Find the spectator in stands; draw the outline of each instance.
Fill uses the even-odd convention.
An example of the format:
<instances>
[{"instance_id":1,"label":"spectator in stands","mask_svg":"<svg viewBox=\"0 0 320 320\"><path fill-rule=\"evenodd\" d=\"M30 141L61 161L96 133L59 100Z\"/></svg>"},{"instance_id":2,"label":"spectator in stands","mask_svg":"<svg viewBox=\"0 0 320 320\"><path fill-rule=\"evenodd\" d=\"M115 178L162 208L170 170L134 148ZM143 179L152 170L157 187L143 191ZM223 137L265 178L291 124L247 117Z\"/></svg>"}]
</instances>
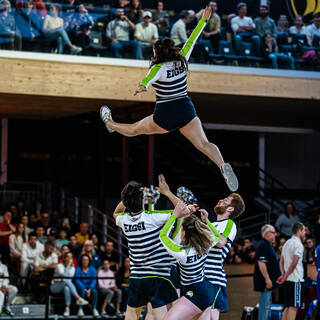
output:
<instances>
[{"instance_id":1,"label":"spectator in stands","mask_svg":"<svg viewBox=\"0 0 320 320\"><path fill-rule=\"evenodd\" d=\"M77 240L77 242L81 244L82 246L85 242L85 241L89 239L89 224L86 222L82 222L81 224L80 222L79 232L75 234L75 236ZM71 248L70 250L72 251Z\"/></svg>"},{"instance_id":2,"label":"spectator in stands","mask_svg":"<svg viewBox=\"0 0 320 320\"><path fill-rule=\"evenodd\" d=\"M0 253L2 257L3 262L8 263L10 260L9 238L12 234L16 232L16 228L12 225L11 221L11 217L12 215L10 211L5 211L2 217L2 221L0 224Z\"/></svg>"},{"instance_id":3,"label":"spectator in stands","mask_svg":"<svg viewBox=\"0 0 320 320\"><path fill-rule=\"evenodd\" d=\"M111 41L111 47L116 58L121 58L120 51L124 50L131 52L133 56L137 59L142 59L142 52L140 43L134 40L130 40L129 33L130 29L135 31L136 27L135 24L130 21L124 14L124 9L117 9L116 14L116 18L110 22L107 26L106 34L108 39Z\"/></svg>"},{"instance_id":4,"label":"spectator in stands","mask_svg":"<svg viewBox=\"0 0 320 320\"><path fill-rule=\"evenodd\" d=\"M21 218L19 215L19 214L16 204L11 204L9 208L9 212L10 210L12 214L12 216L11 220L13 224L15 224L19 223L19 222Z\"/></svg>"},{"instance_id":5,"label":"spectator in stands","mask_svg":"<svg viewBox=\"0 0 320 320\"><path fill-rule=\"evenodd\" d=\"M35 231L36 226L38 221L37 215L35 213L31 213L29 217L29 221L28 226Z\"/></svg>"},{"instance_id":6,"label":"spectator in stands","mask_svg":"<svg viewBox=\"0 0 320 320\"><path fill-rule=\"evenodd\" d=\"M88 45L89 45L90 41L89 35L90 33L90 29L91 27L94 23L92 16L88 14L88 11L83 4L80 4L77 10L72 17L69 34L71 34L74 43L78 45L83 48Z\"/></svg>"},{"instance_id":7,"label":"spectator in stands","mask_svg":"<svg viewBox=\"0 0 320 320\"><path fill-rule=\"evenodd\" d=\"M318 246L320 243L320 216L319 214L316 218L316 220L313 227L313 235L315 239L316 246Z\"/></svg>"},{"instance_id":8,"label":"spectator in stands","mask_svg":"<svg viewBox=\"0 0 320 320\"><path fill-rule=\"evenodd\" d=\"M0 49L5 49L14 50L16 42L17 50L21 50L22 43L19 30L17 27L16 22L14 16L11 12L11 6L9 1L5 0L1 0L0 3Z\"/></svg>"},{"instance_id":9,"label":"spectator in stands","mask_svg":"<svg viewBox=\"0 0 320 320\"><path fill-rule=\"evenodd\" d=\"M230 42L232 42L233 38L233 31L231 26L232 22L231 24L233 18L237 16L235 13L230 13L232 14L229 14L227 18L226 35L226 40Z\"/></svg>"},{"instance_id":10,"label":"spectator in stands","mask_svg":"<svg viewBox=\"0 0 320 320\"><path fill-rule=\"evenodd\" d=\"M283 295L285 308L283 312L282 320L289 320L296 319L297 310L299 306L302 306L301 295L301 284L304 280L303 264L302 263L304 247L302 243L303 243L305 236L304 224L297 222L292 226L292 237L284 244L280 261L281 276L277 280L277 284L283 284Z\"/></svg>"},{"instance_id":11,"label":"spectator in stands","mask_svg":"<svg viewBox=\"0 0 320 320\"><path fill-rule=\"evenodd\" d=\"M282 14L279 18L277 24L277 32L288 34L289 29L288 28L288 20L286 15Z\"/></svg>"},{"instance_id":12,"label":"spectator in stands","mask_svg":"<svg viewBox=\"0 0 320 320\"><path fill-rule=\"evenodd\" d=\"M29 228L29 219L27 215L25 215L21 217L21 221L19 221L23 224L24 228L24 233L26 237L32 232L35 231L31 228Z\"/></svg>"},{"instance_id":13,"label":"spectator in stands","mask_svg":"<svg viewBox=\"0 0 320 320\"><path fill-rule=\"evenodd\" d=\"M74 257L78 257L80 253L82 248L81 244L77 241L77 239L75 235L71 235L69 239L69 244L68 246L70 250L70 252L72 252Z\"/></svg>"},{"instance_id":14,"label":"spectator in stands","mask_svg":"<svg viewBox=\"0 0 320 320\"><path fill-rule=\"evenodd\" d=\"M306 264L314 264L315 260L315 244L314 239L310 238L307 238L305 244L304 254L303 258L303 262Z\"/></svg>"},{"instance_id":15,"label":"spectator in stands","mask_svg":"<svg viewBox=\"0 0 320 320\"><path fill-rule=\"evenodd\" d=\"M135 24L136 24L142 21L143 17L143 13L142 6L140 0L130 0L130 3L126 6L125 7L125 11L128 18L131 21Z\"/></svg>"},{"instance_id":16,"label":"spectator in stands","mask_svg":"<svg viewBox=\"0 0 320 320\"><path fill-rule=\"evenodd\" d=\"M45 35L45 40L49 47L53 43L57 43L58 47L58 54L63 54L64 46L68 46L71 54L79 54L83 49L72 44L67 33L64 28L64 21L58 15L58 9L57 5L51 4L49 8L51 14L47 14L44 21L43 28Z\"/></svg>"},{"instance_id":17,"label":"spectator in stands","mask_svg":"<svg viewBox=\"0 0 320 320\"><path fill-rule=\"evenodd\" d=\"M96 254L94 249L93 244L91 240L86 240L86 241L83 246L82 250L78 258L78 260L79 264L81 260L83 255L86 255L90 257L91 264L89 264L97 270L101 265L101 260L98 254Z\"/></svg>"},{"instance_id":18,"label":"spectator in stands","mask_svg":"<svg viewBox=\"0 0 320 320\"><path fill-rule=\"evenodd\" d=\"M278 69L278 60L285 61L289 63L289 66L291 70L295 70L295 61L293 57L288 55L284 53L280 53L278 47L276 39L270 34L272 33L267 33L264 39L264 47L265 55L271 60L272 64L272 68L277 69ZM276 222L276 228L280 228L281 232L287 236L290 236L284 232L289 232L291 226L296 222L298 218L296 217L290 218L286 217L283 215L281 215Z\"/></svg>"},{"instance_id":19,"label":"spectator in stands","mask_svg":"<svg viewBox=\"0 0 320 320\"><path fill-rule=\"evenodd\" d=\"M35 231L39 242L44 245L47 240L47 236L45 234L45 230L43 226L39 225L37 225Z\"/></svg>"},{"instance_id":20,"label":"spectator in stands","mask_svg":"<svg viewBox=\"0 0 320 320\"><path fill-rule=\"evenodd\" d=\"M129 286L129 280L131 271L130 270L130 261L129 257L125 257L123 261L123 265L122 266L117 273L117 283L122 292L122 297L120 309L122 311L126 310L128 296Z\"/></svg>"},{"instance_id":21,"label":"spectator in stands","mask_svg":"<svg viewBox=\"0 0 320 320\"><path fill-rule=\"evenodd\" d=\"M44 302L46 293L45 288L42 284L47 282L48 278L52 276L54 270L57 266L58 262L58 256L54 251L56 250L53 243L46 241L43 251L35 256L33 266L33 273L31 277L31 283L32 291L35 295L36 299L40 302Z\"/></svg>"},{"instance_id":22,"label":"spectator in stands","mask_svg":"<svg viewBox=\"0 0 320 320\"><path fill-rule=\"evenodd\" d=\"M292 228L295 223L299 221L299 217L297 216L295 208L293 204L294 203L289 202L285 204L285 213L281 214L278 218L275 224L276 229L277 228L281 235L283 235L287 237L291 237L292 233Z\"/></svg>"},{"instance_id":23,"label":"spectator in stands","mask_svg":"<svg viewBox=\"0 0 320 320\"><path fill-rule=\"evenodd\" d=\"M75 276L80 278L75 280L76 287L78 292L81 297L87 299L91 299L93 310L93 316L99 316L99 313L97 309L98 297L98 293L96 289L96 279L85 279L91 277L96 277L96 270L94 267L90 266L91 262L90 258L87 254L82 255L78 268L76 268ZM84 314L82 306L79 305L78 316L83 316Z\"/></svg>"},{"instance_id":24,"label":"spectator in stands","mask_svg":"<svg viewBox=\"0 0 320 320\"><path fill-rule=\"evenodd\" d=\"M102 266L102 267L98 272L98 277L109 277L109 279L98 279L99 290L100 292L104 297L104 301L101 308L101 315L105 315L107 314L105 310L108 304L109 306L115 296L116 302L116 317L121 316L120 307L122 293L120 289L119 290L116 284L114 272L110 270L110 265L108 260L104 260Z\"/></svg>"},{"instance_id":25,"label":"spectator in stands","mask_svg":"<svg viewBox=\"0 0 320 320\"><path fill-rule=\"evenodd\" d=\"M76 300L76 304L81 306L89 304L86 300L80 297L73 283L72 284L72 279L62 279L54 278L51 285L50 289L53 294L59 294L64 293L65 303L65 307L64 316L70 316L70 310L71 300L73 296ZM63 255L61 263L58 264L54 271L54 277L74 277L75 272L75 268L73 260L73 256L71 252L67 252Z\"/></svg>"},{"instance_id":26,"label":"spectator in stands","mask_svg":"<svg viewBox=\"0 0 320 320\"><path fill-rule=\"evenodd\" d=\"M16 228L16 229L15 233L11 234L9 239L10 257L11 262L16 263L18 262L18 265L20 265L23 244L26 243L27 239L25 234L24 231L24 226L21 222Z\"/></svg>"},{"instance_id":27,"label":"spectator in stands","mask_svg":"<svg viewBox=\"0 0 320 320\"><path fill-rule=\"evenodd\" d=\"M255 25L252 19L251 18L246 16L247 10L247 6L244 2L240 2L237 6L238 16L234 17L231 22L231 26L234 33L234 42L235 48L238 53L240 52L240 42L245 39L252 39L252 41L256 41L257 37L257 36L253 35L253 33L255 29Z\"/></svg>"},{"instance_id":28,"label":"spectator in stands","mask_svg":"<svg viewBox=\"0 0 320 320\"><path fill-rule=\"evenodd\" d=\"M289 29L289 33L292 34L306 34L306 28L303 24L303 17L301 15L297 15L295 18L295 25L290 27Z\"/></svg>"},{"instance_id":29,"label":"spectator in stands","mask_svg":"<svg viewBox=\"0 0 320 320\"><path fill-rule=\"evenodd\" d=\"M65 229L61 228L59 231L58 239L56 241L56 245L58 250L60 251L62 246L64 245L68 245L69 244L69 240L67 238L67 231Z\"/></svg>"},{"instance_id":30,"label":"spectator in stands","mask_svg":"<svg viewBox=\"0 0 320 320\"><path fill-rule=\"evenodd\" d=\"M66 229L69 235L70 233L72 228L70 222L69 218L68 217L64 217L62 220L61 227L65 229L65 231Z\"/></svg>"},{"instance_id":31,"label":"spectator in stands","mask_svg":"<svg viewBox=\"0 0 320 320\"><path fill-rule=\"evenodd\" d=\"M280 259L283 246L287 239L287 238L283 236L279 238L278 243L276 249L278 259Z\"/></svg>"},{"instance_id":32,"label":"spectator in stands","mask_svg":"<svg viewBox=\"0 0 320 320\"><path fill-rule=\"evenodd\" d=\"M110 265L110 269L114 272L117 272L119 268L119 256L115 251L114 247L114 243L112 241L108 241L105 243L104 252L104 253L102 257L102 260L108 260Z\"/></svg>"},{"instance_id":33,"label":"spectator in stands","mask_svg":"<svg viewBox=\"0 0 320 320\"><path fill-rule=\"evenodd\" d=\"M251 264L255 262L255 254L256 250L253 245L252 243L252 239L248 237L244 239L243 244L241 255L244 262L249 263Z\"/></svg>"},{"instance_id":34,"label":"spectator in stands","mask_svg":"<svg viewBox=\"0 0 320 320\"><path fill-rule=\"evenodd\" d=\"M143 15L143 22L139 23L136 25L136 29L134 35L137 41L141 44L143 52L145 51L150 52L152 52L154 43L158 40L159 36L157 26L151 22L152 20L152 15L150 11L145 11Z\"/></svg>"},{"instance_id":35,"label":"spectator in stands","mask_svg":"<svg viewBox=\"0 0 320 320\"><path fill-rule=\"evenodd\" d=\"M254 290L259 292L259 307L258 320L270 319L271 317L272 289L276 287L276 282L281 274L277 257L276 253L272 246L275 241L276 235L276 229L271 225L267 224L262 227L261 232L262 239L259 241L257 249L254 273Z\"/></svg>"},{"instance_id":36,"label":"spectator in stands","mask_svg":"<svg viewBox=\"0 0 320 320\"><path fill-rule=\"evenodd\" d=\"M259 9L259 17L257 17L254 21L256 27L255 30L255 34L259 36L261 38L256 38L256 49L260 54L262 47L261 49L262 40L266 35L267 33L271 33L272 37L276 40L277 34L276 25L274 20L269 17L269 6L267 5L261 5Z\"/></svg>"},{"instance_id":37,"label":"spectator in stands","mask_svg":"<svg viewBox=\"0 0 320 320\"><path fill-rule=\"evenodd\" d=\"M40 214L40 218L38 222L37 221L37 226L42 226L44 228L44 232L46 233L48 229L49 227L50 229L50 218L49 213L45 212L43 212Z\"/></svg>"},{"instance_id":38,"label":"spectator in stands","mask_svg":"<svg viewBox=\"0 0 320 320\"><path fill-rule=\"evenodd\" d=\"M40 200L36 200L35 205L35 210L34 214L35 214L37 219L39 220L42 212L43 212L43 205L41 201Z\"/></svg>"},{"instance_id":39,"label":"spectator in stands","mask_svg":"<svg viewBox=\"0 0 320 320\"><path fill-rule=\"evenodd\" d=\"M194 16L190 14L187 10L185 10L181 12L181 19L174 23L171 30L171 37L172 39L175 43L175 45L182 48L184 44L187 40L188 39L186 27L186 24L190 23L193 20Z\"/></svg>"},{"instance_id":40,"label":"spectator in stands","mask_svg":"<svg viewBox=\"0 0 320 320\"><path fill-rule=\"evenodd\" d=\"M164 8L164 2L161 0L157 0L156 3L156 9L152 11L153 21L153 23L157 26L159 35L160 38L167 37L169 36L170 32L169 16L167 12L163 10Z\"/></svg>"},{"instance_id":41,"label":"spectator in stands","mask_svg":"<svg viewBox=\"0 0 320 320\"><path fill-rule=\"evenodd\" d=\"M102 255L101 247L99 237L98 238L97 234L93 233L90 236L90 240L92 241L94 252L95 250L95 253L101 257Z\"/></svg>"},{"instance_id":42,"label":"spectator in stands","mask_svg":"<svg viewBox=\"0 0 320 320\"><path fill-rule=\"evenodd\" d=\"M313 23L307 26L306 29L306 33L309 46L313 46L313 41L315 36L318 36L320 39L320 13L319 13L315 15L313 19Z\"/></svg>"},{"instance_id":43,"label":"spectator in stands","mask_svg":"<svg viewBox=\"0 0 320 320\"><path fill-rule=\"evenodd\" d=\"M47 11L45 3L43 3L43 0L32 0L32 1L34 5L34 9L35 13L41 17L41 19L44 19L45 15L46 17Z\"/></svg>"},{"instance_id":44,"label":"spectator in stands","mask_svg":"<svg viewBox=\"0 0 320 320\"><path fill-rule=\"evenodd\" d=\"M65 254L70 252L70 250L68 246L69 245L63 245L61 248L60 252L60 256L58 258L58 263L61 263L62 262L62 258ZM76 258L72 255L73 257L73 264L75 268L78 266L78 262Z\"/></svg>"},{"instance_id":45,"label":"spectator in stands","mask_svg":"<svg viewBox=\"0 0 320 320\"><path fill-rule=\"evenodd\" d=\"M33 265L35 257L41 253L43 251L44 247L37 239L37 237L36 233L30 233L29 236L28 242L24 243L22 247L21 264L21 276L23 277L27 277L33 270ZM21 281L25 284L25 278Z\"/></svg>"},{"instance_id":46,"label":"spectator in stands","mask_svg":"<svg viewBox=\"0 0 320 320\"><path fill-rule=\"evenodd\" d=\"M0 315L3 311L10 316L14 316L14 314L11 309L10 307L12 304L18 292L18 289L14 286L9 284L9 274L7 266L0 261L0 275L8 278L0 278ZM5 307L3 309L3 307L5 303ZM0 254L0 258L1 260L1 256Z\"/></svg>"},{"instance_id":47,"label":"spectator in stands","mask_svg":"<svg viewBox=\"0 0 320 320\"><path fill-rule=\"evenodd\" d=\"M50 242L54 247L56 252L58 256L60 253L56 251L60 251L59 250L57 246L57 242L58 230L55 228L49 228L46 233L47 235L47 242Z\"/></svg>"},{"instance_id":48,"label":"spectator in stands","mask_svg":"<svg viewBox=\"0 0 320 320\"><path fill-rule=\"evenodd\" d=\"M76 8L78 4L75 3L75 0L65 0L64 3L64 5L62 7L62 11L60 15L64 22L64 26L67 32L68 30L68 33L71 27L71 24L73 17L76 12Z\"/></svg>"},{"instance_id":49,"label":"spectator in stands","mask_svg":"<svg viewBox=\"0 0 320 320\"><path fill-rule=\"evenodd\" d=\"M50 217L50 227L54 228L58 230L60 229L62 221L61 215L59 210L55 209L54 209L51 214Z\"/></svg>"},{"instance_id":50,"label":"spectator in stands","mask_svg":"<svg viewBox=\"0 0 320 320\"><path fill-rule=\"evenodd\" d=\"M127 1L125 0L115 0L112 6L113 10L112 11L113 14L116 10L113 9L124 9L127 3Z\"/></svg>"},{"instance_id":51,"label":"spectator in stands","mask_svg":"<svg viewBox=\"0 0 320 320\"><path fill-rule=\"evenodd\" d=\"M19 216L21 217L25 215L28 215L28 211L26 210L25 205L23 199L19 198L17 201L16 205Z\"/></svg>"},{"instance_id":52,"label":"spectator in stands","mask_svg":"<svg viewBox=\"0 0 320 320\"><path fill-rule=\"evenodd\" d=\"M219 42L221 39L221 20L219 16L216 12L218 8L217 7L217 2L215 1L210 1L208 5L210 6L212 10L212 14L203 33L203 38L211 41L213 49L215 53L218 53L219 47ZM197 19L199 20L202 16L204 9L201 9L196 15Z\"/></svg>"}]
</instances>

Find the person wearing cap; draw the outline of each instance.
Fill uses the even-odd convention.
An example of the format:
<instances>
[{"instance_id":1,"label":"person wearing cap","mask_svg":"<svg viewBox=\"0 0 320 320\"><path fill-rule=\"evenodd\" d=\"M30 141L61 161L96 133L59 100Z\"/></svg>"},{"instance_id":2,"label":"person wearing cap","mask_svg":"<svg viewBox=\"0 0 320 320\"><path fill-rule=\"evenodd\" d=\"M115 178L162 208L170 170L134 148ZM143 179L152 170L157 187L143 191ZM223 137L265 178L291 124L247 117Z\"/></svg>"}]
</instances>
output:
<instances>
[{"instance_id":1,"label":"person wearing cap","mask_svg":"<svg viewBox=\"0 0 320 320\"><path fill-rule=\"evenodd\" d=\"M152 13L149 11L144 11L143 18L143 22L139 23L136 25L136 29L134 35L136 40L141 44L143 51L148 50L148 49L152 50L154 43L158 40L159 36L157 26L151 22L152 20Z\"/></svg>"},{"instance_id":2,"label":"person wearing cap","mask_svg":"<svg viewBox=\"0 0 320 320\"><path fill-rule=\"evenodd\" d=\"M232 19L231 26L234 33L234 42L235 48L238 53L240 52L240 43L243 39L244 38L250 38L253 42L256 37L253 33L254 29L255 29L255 25L252 19L252 18L246 16L247 12L247 6L244 2L240 2L237 6L238 16Z\"/></svg>"},{"instance_id":3,"label":"person wearing cap","mask_svg":"<svg viewBox=\"0 0 320 320\"><path fill-rule=\"evenodd\" d=\"M276 237L276 231L273 225L265 224L261 229L261 235L262 239L259 241L256 253L256 257L254 273L254 290L259 292L259 307L258 320L269 320L271 317L272 289L276 287L276 282L278 278L281 274L279 263L276 253L272 245L275 241Z\"/></svg>"},{"instance_id":4,"label":"person wearing cap","mask_svg":"<svg viewBox=\"0 0 320 320\"><path fill-rule=\"evenodd\" d=\"M135 24L124 14L124 10L122 8L118 8L115 15L115 19L109 22L107 26L106 33L107 37L111 42L111 47L115 58L120 58L121 56L120 51L126 51L131 52L132 56L137 59L143 59L142 54L141 47L140 43L134 40L130 40L130 30L134 31L136 28Z\"/></svg>"}]
</instances>

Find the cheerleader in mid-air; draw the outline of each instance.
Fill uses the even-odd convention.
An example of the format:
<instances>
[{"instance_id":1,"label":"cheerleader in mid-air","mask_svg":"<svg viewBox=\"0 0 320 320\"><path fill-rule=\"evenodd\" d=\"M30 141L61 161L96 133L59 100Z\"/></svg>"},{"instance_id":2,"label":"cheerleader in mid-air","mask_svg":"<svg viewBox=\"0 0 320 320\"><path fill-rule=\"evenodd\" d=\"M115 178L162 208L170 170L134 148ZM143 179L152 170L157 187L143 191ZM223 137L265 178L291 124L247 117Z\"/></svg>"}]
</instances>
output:
<instances>
[{"instance_id":1,"label":"cheerleader in mid-air","mask_svg":"<svg viewBox=\"0 0 320 320\"><path fill-rule=\"evenodd\" d=\"M156 134L163 134L177 129L199 150L215 163L220 169L230 190L235 192L238 188L238 181L230 164L225 162L217 146L208 141L200 120L197 115L192 102L187 93L187 81L188 61L195 44L212 13L211 7L206 7L202 16L193 32L181 50L177 47L172 39L168 38L159 39L154 45L154 55L148 75L141 82L135 92L135 95L145 91L152 84L156 91L156 104L153 114L133 124L122 124L113 121L109 107L103 105L100 109L100 114L109 132L115 131L123 135L130 137L145 134L149 135Z\"/></svg>"}]
</instances>

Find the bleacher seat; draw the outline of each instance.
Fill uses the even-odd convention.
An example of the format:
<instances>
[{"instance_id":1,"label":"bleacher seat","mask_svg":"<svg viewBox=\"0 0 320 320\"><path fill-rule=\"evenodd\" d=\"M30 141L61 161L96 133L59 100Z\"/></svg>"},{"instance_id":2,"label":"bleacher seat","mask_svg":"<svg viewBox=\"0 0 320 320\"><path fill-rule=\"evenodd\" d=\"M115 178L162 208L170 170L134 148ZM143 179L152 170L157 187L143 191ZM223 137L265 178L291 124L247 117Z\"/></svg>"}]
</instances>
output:
<instances>
[{"instance_id":1,"label":"bleacher seat","mask_svg":"<svg viewBox=\"0 0 320 320\"><path fill-rule=\"evenodd\" d=\"M307 38L305 34L293 34L291 35L292 37L292 43L295 44L300 43L304 45L308 45Z\"/></svg>"},{"instance_id":2,"label":"bleacher seat","mask_svg":"<svg viewBox=\"0 0 320 320\"><path fill-rule=\"evenodd\" d=\"M230 41L220 40L219 43L219 53L217 54L210 54L210 58L213 59L220 59L222 58L226 60L228 64L232 63L235 61L243 61L247 58L244 56L236 55L232 44Z\"/></svg>"},{"instance_id":3,"label":"bleacher seat","mask_svg":"<svg viewBox=\"0 0 320 320\"><path fill-rule=\"evenodd\" d=\"M283 32L277 32L277 41L278 45L284 45L288 44L288 34Z\"/></svg>"},{"instance_id":4,"label":"bleacher seat","mask_svg":"<svg viewBox=\"0 0 320 320\"><path fill-rule=\"evenodd\" d=\"M265 58L261 57L259 57L256 53L254 49L254 46L252 42L245 42L241 41L240 44L240 55L245 57L246 59L249 63L250 64L253 62L258 63L256 62L261 62L265 61Z\"/></svg>"}]
</instances>

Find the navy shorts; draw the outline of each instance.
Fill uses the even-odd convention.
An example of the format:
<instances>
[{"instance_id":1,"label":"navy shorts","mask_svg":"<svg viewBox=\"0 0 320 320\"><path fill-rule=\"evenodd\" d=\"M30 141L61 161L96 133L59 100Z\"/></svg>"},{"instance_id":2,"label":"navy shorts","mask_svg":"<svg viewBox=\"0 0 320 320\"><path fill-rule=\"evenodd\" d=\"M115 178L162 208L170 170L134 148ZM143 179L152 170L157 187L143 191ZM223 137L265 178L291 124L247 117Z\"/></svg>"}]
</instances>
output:
<instances>
[{"instance_id":1,"label":"navy shorts","mask_svg":"<svg viewBox=\"0 0 320 320\"><path fill-rule=\"evenodd\" d=\"M197 116L193 103L189 97L185 97L180 99L179 99L168 102L158 103L156 105L153 114L153 119L155 123L164 129L168 131L172 131L183 127L187 124L193 119Z\"/></svg>"},{"instance_id":2,"label":"navy shorts","mask_svg":"<svg viewBox=\"0 0 320 320\"><path fill-rule=\"evenodd\" d=\"M226 287L215 284L212 284L213 288L214 296L214 300L212 305L212 309L218 309L222 312L227 312L228 310L228 299L226 289Z\"/></svg>"},{"instance_id":3,"label":"navy shorts","mask_svg":"<svg viewBox=\"0 0 320 320\"><path fill-rule=\"evenodd\" d=\"M137 308L143 306L150 302L153 308L158 308L173 302L178 299L177 293L175 288L170 280L164 277L152 276L141 277L137 276L130 276L128 299L127 303L130 307Z\"/></svg>"},{"instance_id":4,"label":"navy shorts","mask_svg":"<svg viewBox=\"0 0 320 320\"><path fill-rule=\"evenodd\" d=\"M201 282L186 286L182 286L182 295L186 297L189 300L201 310L203 311L208 308L212 306L214 302L216 302L218 295L219 297L218 289L206 279Z\"/></svg>"},{"instance_id":5,"label":"navy shorts","mask_svg":"<svg viewBox=\"0 0 320 320\"><path fill-rule=\"evenodd\" d=\"M171 267L170 275L170 279L176 289L180 289L180 273L178 265L174 264Z\"/></svg>"},{"instance_id":6,"label":"navy shorts","mask_svg":"<svg viewBox=\"0 0 320 320\"><path fill-rule=\"evenodd\" d=\"M282 287L283 289L284 303L283 303L285 307L301 307L302 305L302 284L301 282L297 282L285 281Z\"/></svg>"}]
</instances>

